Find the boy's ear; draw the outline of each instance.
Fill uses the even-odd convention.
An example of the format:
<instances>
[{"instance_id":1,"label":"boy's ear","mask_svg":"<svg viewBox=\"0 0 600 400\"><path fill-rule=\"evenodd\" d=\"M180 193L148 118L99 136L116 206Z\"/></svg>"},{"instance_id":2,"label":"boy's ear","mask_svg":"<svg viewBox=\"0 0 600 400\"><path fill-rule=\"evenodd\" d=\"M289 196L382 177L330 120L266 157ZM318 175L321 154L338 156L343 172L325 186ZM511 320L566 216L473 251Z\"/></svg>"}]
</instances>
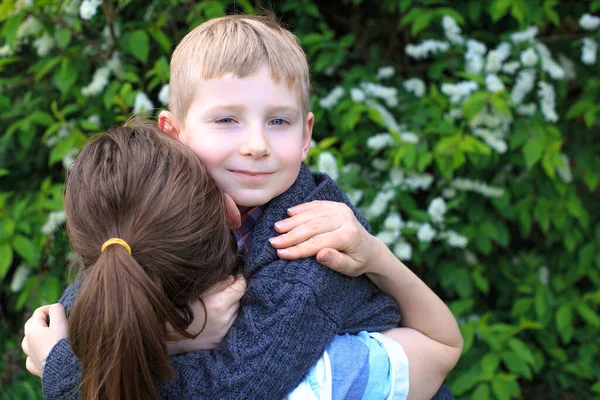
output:
<instances>
[{"instance_id":1,"label":"boy's ear","mask_svg":"<svg viewBox=\"0 0 600 400\"><path fill-rule=\"evenodd\" d=\"M241 225L241 215L239 210L232 197L226 193L224 193L225 200L226 204L226 214L225 216L227 225L232 229L238 229Z\"/></svg>"},{"instance_id":2,"label":"boy's ear","mask_svg":"<svg viewBox=\"0 0 600 400\"><path fill-rule=\"evenodd\" d=\"M303 135L302 146L302 163L306 160L310 147L312 137L312 133L314 122L314 114L311 112L309 112L306 118L304 131Z\"/></svg>"},{"instance_id":3,"label":"boy's ear","mask_svg":"<svg viewBox=\"0 0 600 400\"><path fill-rule=\"evenodd\" d=\"M168 110L164 110L159 113L158 122L159 128L164 132L172 136L177 138L179 135L179 128L172 114Z\"/></svg>"}]
</instances>

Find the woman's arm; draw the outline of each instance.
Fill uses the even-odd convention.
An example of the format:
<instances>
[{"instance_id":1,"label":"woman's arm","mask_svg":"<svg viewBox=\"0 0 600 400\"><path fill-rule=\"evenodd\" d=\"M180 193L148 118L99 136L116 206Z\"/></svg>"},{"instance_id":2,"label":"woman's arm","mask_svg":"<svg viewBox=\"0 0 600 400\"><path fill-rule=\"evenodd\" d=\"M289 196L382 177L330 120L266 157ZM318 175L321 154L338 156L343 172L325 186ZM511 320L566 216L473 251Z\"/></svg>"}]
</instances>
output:
<instances>
[{"instance_id":1,"label":"woman's arm","mask_svg":"<svg viewBox=\"0 0 600 400\"><path fill-rule=\"evenodd\" d=\"M358 222L349 208L342 203L315 201L289 209L290 217L276 224L276 229L281 235L272 242L280 257L286 259L315 256L320 263L345 275L354 276L365 274L383 291L393 296L400 308L403 327L386 331L386 335L404 346L410 365L410 390L409 399L431 398L447 374L456 364L462 351L463 342L457 322L451 312L439 297L420 279L391 253L385 244L368 233Z\"/></svg>"}]
</instances>

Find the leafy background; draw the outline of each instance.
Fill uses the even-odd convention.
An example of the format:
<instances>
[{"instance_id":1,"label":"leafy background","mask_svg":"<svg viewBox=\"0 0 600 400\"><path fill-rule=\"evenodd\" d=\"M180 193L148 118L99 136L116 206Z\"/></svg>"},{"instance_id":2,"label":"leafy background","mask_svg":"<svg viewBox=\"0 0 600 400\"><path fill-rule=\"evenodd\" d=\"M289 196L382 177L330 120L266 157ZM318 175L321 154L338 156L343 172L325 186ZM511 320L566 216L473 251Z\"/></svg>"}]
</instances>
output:
<instances>
[{"instance_id":1,"label":"leafy background","mask_svg":"<svg viewBox=\"0 0 600 400\"><path fill-rule=\"evenodd\" d=\"M600 398L600 224L600 163L597 47L600 1L516 0L378 0L189 1L165 0L148 2L83 0L1 0L0 11L0 397L10 399L41 399L40 381L26 373L20 347L23 324L34 308L57 300L68 278L65 270L70 258L63 225L62 198L64 173L89 135L123 121L134 112L154 114L167 103L170 52L186 32L205 20L228 13L273 10L300 39L310 59L313 82L312 108L317 118L310 164L333 175L372 222L373 231L447 301L460 323L465 342L463 358L447 380L457 399L539 398L566 399Z\"/></svg>"}]
</instances>

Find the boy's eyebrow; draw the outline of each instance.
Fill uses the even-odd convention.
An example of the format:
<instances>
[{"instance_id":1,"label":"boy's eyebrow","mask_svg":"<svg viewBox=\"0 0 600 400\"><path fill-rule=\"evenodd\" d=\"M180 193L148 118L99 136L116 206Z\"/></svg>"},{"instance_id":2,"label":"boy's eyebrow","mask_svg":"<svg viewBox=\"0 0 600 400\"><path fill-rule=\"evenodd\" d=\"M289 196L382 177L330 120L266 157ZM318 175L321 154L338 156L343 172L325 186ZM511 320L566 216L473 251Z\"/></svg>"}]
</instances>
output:
<instances>
[{"instance_id":1,"label":"boy's eyebrow","mask_svg":"<svg viewBox=\"0 0 600 400\"><path fill-rule=\"evenodd\" d=\"M246 108L244 105L238 105L226 104L214 106L204 112L207 114L211 114L221 112L228 112L239 113L244 112ZM284 112L296 114L300 114L299 108L292 106L271 106L267 108L270 113L279 112Z\"/></svg>"}]
</instances>

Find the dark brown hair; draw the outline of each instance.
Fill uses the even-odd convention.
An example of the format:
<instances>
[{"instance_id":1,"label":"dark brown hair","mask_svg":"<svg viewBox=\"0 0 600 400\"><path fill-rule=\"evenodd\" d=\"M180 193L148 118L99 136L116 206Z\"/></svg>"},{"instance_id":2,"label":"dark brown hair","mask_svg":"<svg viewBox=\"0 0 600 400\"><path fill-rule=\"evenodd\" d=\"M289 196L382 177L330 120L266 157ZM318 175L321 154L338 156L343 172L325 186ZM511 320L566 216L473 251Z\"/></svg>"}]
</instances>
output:
<instances>
[{"instance_id":1,"label":"dark brown hair","mask_svg":"<svg viewBox=\"0 0 600 400\"><path fill-rule=\"evenodd\" d=\"M181 336L194 338L196 334L186 331L193 319L189 303L203 294L210 287L241 271L242 264L236 250L236 243L225 221L226 204L222 193L193 152L178 141L162 133L154 123L113 128L84 147L68 174L65 203L68 230L73 250L81 257L80 278L83 282L69 322L69 337L73 350L82 362L83 371L81 389L83 399L157 399L156 379L167 379L173 372L168 362L166 322ZM111 238L121 238L131 246L132 255L122 245L110 245L101 253L102 243Z\"/></svg>"}]
</instances>

